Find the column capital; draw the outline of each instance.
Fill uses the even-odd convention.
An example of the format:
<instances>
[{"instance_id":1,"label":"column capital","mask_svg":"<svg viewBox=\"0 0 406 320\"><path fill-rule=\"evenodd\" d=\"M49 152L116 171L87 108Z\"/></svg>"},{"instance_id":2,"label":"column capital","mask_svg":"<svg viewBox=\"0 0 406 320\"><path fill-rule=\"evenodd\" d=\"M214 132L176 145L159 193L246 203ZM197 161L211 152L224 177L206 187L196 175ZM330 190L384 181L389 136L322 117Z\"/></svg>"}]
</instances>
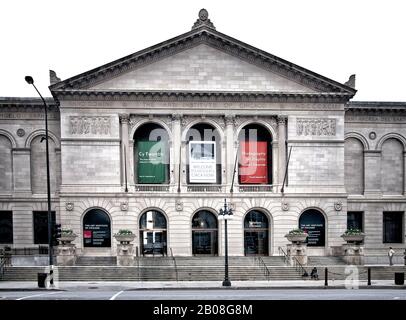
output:
<instances>
[{"instance_id":1,"label":"column capital","mask_svg":"<svg viewBox=\"0 0 406 320\"><path fill-rule=\"evenodd\" d=\"M130 118L129 114L119 114L119 118L121 123L126 123L128 124Z\"/></svg>"},{"instance_id":2,"label":"column capital","mask_svg":"<svg viewBox=\"0 0 406 320\"><path fill-rule=\"evenodd\" d=\"M288 118L286 115L280 115L278 116L277 117L277 121L278 125L285 125Z\"/></svg>"},{"instance_id":3,"label":"column capital","mask_svg":"<svg viewBox=\"0 0 406 320\"><path fill-rule=\"evenodd\" d=\"M233 114L225 114L224 117L224 121L226 125L235 125L236 116Z\"/></svg>"},{"instance_id":4,"label":"column capital","mask_svg":"<svg viewBox=\"0 0 406 320\"><path fill-rule=\"evenodd\" d=\"M172 121L180 121L182 119L183 115L178 113L174 113L176 114L172 114Z\"/></svg>"}]
</instances>

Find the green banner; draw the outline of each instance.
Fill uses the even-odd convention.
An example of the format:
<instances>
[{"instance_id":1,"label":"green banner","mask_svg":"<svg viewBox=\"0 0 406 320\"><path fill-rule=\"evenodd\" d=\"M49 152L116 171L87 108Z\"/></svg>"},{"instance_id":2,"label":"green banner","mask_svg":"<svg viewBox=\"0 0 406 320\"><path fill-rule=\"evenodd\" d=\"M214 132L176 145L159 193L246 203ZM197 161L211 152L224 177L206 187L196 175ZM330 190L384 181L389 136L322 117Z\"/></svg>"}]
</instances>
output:
<instances>
[{"instance_id":1,"label":"green banner","mask_svg":"<svg viewBox=\"0 0 406 320\"><path fill-rule=\"evenodd\" d=\"M155 184L164 183L166 179L166 165L164 162L165 149L163 143L159 141L139 141L137 146L138 158L138 183L145 184Z\"/></svg>"}]
</instances>

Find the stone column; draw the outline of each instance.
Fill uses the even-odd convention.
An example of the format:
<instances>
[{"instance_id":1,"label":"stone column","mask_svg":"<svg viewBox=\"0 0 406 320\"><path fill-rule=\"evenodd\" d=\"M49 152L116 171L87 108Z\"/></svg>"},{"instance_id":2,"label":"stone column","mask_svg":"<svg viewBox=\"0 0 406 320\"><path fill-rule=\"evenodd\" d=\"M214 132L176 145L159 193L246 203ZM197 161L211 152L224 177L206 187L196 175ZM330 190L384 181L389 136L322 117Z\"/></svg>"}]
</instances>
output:
<instances>
[{"instance_id":1,"label":"stone column","mask_svg":"<svg viewBox=\"0 0 406 320\"><path fill-rule=\"evenodd\" d=\"M128 162L129 156L129 131L128 127L129 121L129 114L120 114L119 116L121 124L121 150L122 166L121 170L122 174L122 183L124 187L125 186L125 182L127 178L127 188L129 184L129 160ZM126 173L127 176L125 176L125 171Z\"/></svg>"},{"instance_id":2,"label":"stone column","mask_svg":"<svg viewBox=\"0 0 406 320\"><path fill-rule=\"evenodd\" d=\"M175 191L178 191L178 186L180 186L179 181L179 161L183 162L186 160L184 159L180 159L181 151L181 138L182 140L181 134L182 136L181 127L181 121L182 115L180 114L173 114L172 117L173 124L172 129L173 127L172 138L172 143L174 159L171 160L173 168L172 169L174 174L173 175L173 180Z\"/></svg>"},{"instance_id":3,"label":"stone column","mask_svg":"<svg viewBox=\"0 0 406 320\"><path fill-rule=\"evenodd\" d=\"M374 195L374 196L382 194L381 187L381 151L375 150L365 150L364 153L364 193L366 196L370 195Z\"/></svg>"},{"instance_id":4,"label":"stone column","mask_svg":"<svg viewBox=\"0 0 406 320\"><path fill-rule=\"evenodd\" d=\"M286 143L285 145L286 139L286 123L287 117L285 116L278 116L277 122L278 124L278 147L279 151L278 162L278 185L282 185L284 178L286 166Z\"/></svg>"},{"instance_id":5,"label":"stone column","mask_svg":"<svg viewBox=\"0 0 406 320\"><path fill-rule=\"evenodd\" d=\"M234 173L235 155L234 133L235 115L225 115L226 133L225 131L226 147L226 160L225 162L226 166L225 171L226 169L226 175L227 193L230 189L233 178ZM236 176L234 178L234 184L237 180Z\"/></svg>"}]
</instances>

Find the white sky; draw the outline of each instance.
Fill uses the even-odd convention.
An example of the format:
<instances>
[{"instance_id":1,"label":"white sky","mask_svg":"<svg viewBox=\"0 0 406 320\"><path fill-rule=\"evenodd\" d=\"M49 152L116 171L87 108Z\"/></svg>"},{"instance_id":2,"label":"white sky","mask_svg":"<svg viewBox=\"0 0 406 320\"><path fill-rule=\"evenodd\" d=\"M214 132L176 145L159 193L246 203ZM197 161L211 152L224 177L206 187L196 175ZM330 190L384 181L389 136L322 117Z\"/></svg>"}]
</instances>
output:
<instances>
[{"instance_id":1,"label":"white sky","mask_svg":"<svg viewBox=\"0 0 406 320\"><path fill-rule=\"evenodd\" d=\"M406 101L406 0L377 1L373 0L253 0L247 1L233 0L157 0L153 1L57 0L5 0L0 2L0 96L36 96L35 90L24 82L24 75L33 75L37 86L44 96L49 96L49 69L54 69L62 80L174 37L190 30L201 8L206 8L217 30L263 50L342 83L355 72L357 93L354 100L367 100Z\"/></svg>"}]
</instances>

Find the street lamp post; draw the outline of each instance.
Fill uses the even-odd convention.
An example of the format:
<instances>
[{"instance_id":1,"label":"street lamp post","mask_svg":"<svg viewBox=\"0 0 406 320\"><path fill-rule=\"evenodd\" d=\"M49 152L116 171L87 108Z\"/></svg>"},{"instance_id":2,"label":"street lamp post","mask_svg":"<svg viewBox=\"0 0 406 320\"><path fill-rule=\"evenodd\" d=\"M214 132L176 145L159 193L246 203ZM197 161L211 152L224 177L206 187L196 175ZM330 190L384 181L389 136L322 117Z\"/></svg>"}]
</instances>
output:
<instances>
[{"instance_id":1,"label":"street lamp post","mask_svg":"<svg viewBox=\"0 0 406 320\"><path fill-rule=\"evenodd\" d=\"M48 126L48 118L47 111L48 107L45 100L39 91L35 86L33 78L30 76L26 76L25 81L29 84L33 86L41 98L44 105L45 113L45 132L46 138L45 136L46 148L46 157L47 179L47 192L48 214L48 235L49 255L50 277L50 285L53 286L53 255L52 232L52 222L51 207L50 184L50 174L49 159Z\"/></svg>"},{"instance_id":2,"label":"street lamp post","mask_svg":"<svg viewBox=\"0 0 406 320\"><path fill-rule=\"evenodd\" d=\"M224 203L224 210L222 207L219 211L219 220L224 220L225 224L225 277L223 282L222 283L223 286L231 286L231 281L229 280L228 263L228 236L227 221L233 218L233 212L231 208L228 208L227 203L225 198Z\"/></svg>"}]
</instances>

